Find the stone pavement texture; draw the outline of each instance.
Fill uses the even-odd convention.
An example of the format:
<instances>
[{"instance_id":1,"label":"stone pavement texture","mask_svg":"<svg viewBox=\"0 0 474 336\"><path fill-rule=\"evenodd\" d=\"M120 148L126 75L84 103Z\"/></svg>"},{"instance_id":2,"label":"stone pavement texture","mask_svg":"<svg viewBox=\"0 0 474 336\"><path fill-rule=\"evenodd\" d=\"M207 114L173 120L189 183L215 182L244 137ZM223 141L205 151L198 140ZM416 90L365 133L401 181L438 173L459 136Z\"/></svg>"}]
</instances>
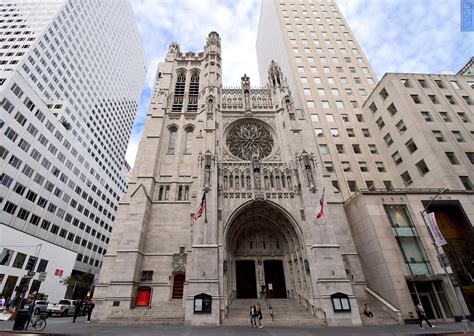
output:
<instances>
[{"instance_id":1,"label":"stone pavement texture","mask_svg":"<svg viewBox=\"0 0 474 336\"><path fill-rule=\"evenodd\" d=\"M262 329L252 328L245 326L221 326L203 327L181 326L170 326L154 324L110 324L94 323L86 324L83 317L72 323L72 317L64 318L57 318L53 317L48 319L48 324L43 333L36 334L33 330L29 329L28 335L98 335L102 336L111 335L156 336L156 335L187 336L215 336L219 335L234 336L240 335L251 336L257 335L268 336L308 336L312 335L323 336L372 336L376 335L385 336L426 335L464 335L461 323L446 323L438 324L432 329L419 330L417 325L364 326L360 327L327 327L323 326L307 327L266 327ZM25 335L25 333L12 332L13 321L1 321L0 326L0 336ZM474 336L474 331L466 335Z\"/></svg>"}]
</instances>

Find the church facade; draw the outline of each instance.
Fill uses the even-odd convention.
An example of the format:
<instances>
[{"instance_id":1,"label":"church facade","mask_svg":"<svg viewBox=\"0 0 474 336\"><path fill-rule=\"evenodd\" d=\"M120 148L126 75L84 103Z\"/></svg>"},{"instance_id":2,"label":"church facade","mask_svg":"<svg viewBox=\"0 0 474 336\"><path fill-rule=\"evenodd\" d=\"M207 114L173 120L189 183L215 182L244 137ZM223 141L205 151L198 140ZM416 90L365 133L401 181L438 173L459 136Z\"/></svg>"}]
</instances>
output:
<instances>
[{"instance_id":1,"label":"church facade","mask_svg":"<svg viewBox=\"0 0 474 336\"><path fill-rule=\"evenodd\" d=\"M346 217L341 194L324 180L315 155L317 149L309 115L306 111L295 107L290 87L278 64L274 62L268 65L268 84L263 87L251 87L250 78L243 75L240 87L224 88L221 82L221 42L218 33L210 32L203 53L182 53L178 44L172 43L158 74L135 165L129 179L128 191L121 201L114 229L95 294L97 318L107 320L141 309L152 309L174 301L183 307L186 325L216 325L222 323L233 299L266 297L296 299L329 325L361 325L359 301L365 297L365 280ZM204 210L200 218L195 214L201 206ZM322 204L324 213L318 220L315 214L321 211Z\"/></svg>"}]
</instances>

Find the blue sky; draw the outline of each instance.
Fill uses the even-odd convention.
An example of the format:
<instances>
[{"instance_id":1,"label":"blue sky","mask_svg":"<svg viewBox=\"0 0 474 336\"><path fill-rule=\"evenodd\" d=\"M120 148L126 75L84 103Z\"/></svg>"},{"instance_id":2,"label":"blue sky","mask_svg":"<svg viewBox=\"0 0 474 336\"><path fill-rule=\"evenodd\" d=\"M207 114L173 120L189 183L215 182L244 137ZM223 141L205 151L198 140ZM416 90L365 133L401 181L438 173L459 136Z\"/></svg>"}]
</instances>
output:
<instances>
[{"instance_id":1,"label":"blue sky","mask_svg":"<svg viewBox=\"0 0 474 336\"><path fill-rule=\"evenodd\" d=\"M386 72L399 72L438 73L444 71L456 72L474 53L474 32L460 32L460 0L336 0L338 4L379 79ZM210 31L215 30L220 34L222 42L223 85L240 85L240 75L246 73L250 76L252 85L259 85L259 79L255 47L261 0L132 0L132 5L148 61L148 72L127 154L127 161L133 165L150 97L158 62L163 59L170 42L175 41L179 43L182 51L201 51L205 43L205 39Z\"/></svg>"}]
</instances>

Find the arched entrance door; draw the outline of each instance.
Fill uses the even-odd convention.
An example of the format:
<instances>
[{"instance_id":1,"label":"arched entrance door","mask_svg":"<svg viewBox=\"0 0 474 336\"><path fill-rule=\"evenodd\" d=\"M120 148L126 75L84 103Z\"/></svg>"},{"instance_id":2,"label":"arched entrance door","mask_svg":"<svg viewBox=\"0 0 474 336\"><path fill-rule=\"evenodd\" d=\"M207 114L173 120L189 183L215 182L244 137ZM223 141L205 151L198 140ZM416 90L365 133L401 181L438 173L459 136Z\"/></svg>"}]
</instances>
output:
<instances>
[{"instance_id":1,"label":"arched entrance door","mask_svg":"<svg viewBox=\"0 0 474 336\"><path fill-rule=\"evenodd\" d=\"M304 257L304 252L300 237L299 230L290 218L288 213L274 203L267 201L251 201L237 210L226 225L226 241L227 259L230 266L227 275L227 289L235 291L236 298L256 298L266 295L271 298L285 298L295 290L302 294L308 293L309 280L305 271L303 263Z\"/></svg>"}]
</instances>

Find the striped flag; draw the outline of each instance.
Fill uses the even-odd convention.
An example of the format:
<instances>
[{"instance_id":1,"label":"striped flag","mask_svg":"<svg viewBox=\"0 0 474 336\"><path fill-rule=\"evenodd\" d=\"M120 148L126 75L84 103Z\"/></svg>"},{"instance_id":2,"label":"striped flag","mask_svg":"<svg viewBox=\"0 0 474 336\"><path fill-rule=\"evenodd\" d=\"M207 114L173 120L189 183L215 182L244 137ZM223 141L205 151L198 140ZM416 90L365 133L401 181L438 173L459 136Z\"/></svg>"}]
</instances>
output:
<instances>
[{"instance_id":1,"label":"striped flag","mask_svg":"<svg viewBox=\"0 0 474 336\"><path fill-rule=\"evenodd\" d=\"M194 224L202 215L205 210L206 206L206 194L204 191L201 202L198 209L194 215L194 216L192 219L192 224Z\"/></svg>"},{"instance_id":2,"label":"striped flag","mask_svg":"<svg viewBox=\"0 0 474 336\"><path fill-rule=\"evenodd\" d=\"M316 214L316 218L319 219L323 216L324 216L324 202L325 192L325 188L324 186L323 191L320 200L320 209L318 213Z\"/></svg>"}]
</instances>

